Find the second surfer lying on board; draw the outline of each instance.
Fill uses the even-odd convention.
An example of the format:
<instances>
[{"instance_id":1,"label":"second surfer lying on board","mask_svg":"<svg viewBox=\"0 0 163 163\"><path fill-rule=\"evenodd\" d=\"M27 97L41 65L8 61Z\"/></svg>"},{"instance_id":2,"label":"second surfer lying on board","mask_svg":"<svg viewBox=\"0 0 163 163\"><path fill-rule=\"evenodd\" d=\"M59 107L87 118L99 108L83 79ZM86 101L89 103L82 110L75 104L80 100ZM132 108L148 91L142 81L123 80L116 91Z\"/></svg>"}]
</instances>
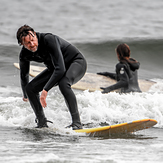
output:
<instances>
[{"instance_id":1,"label":"second surfer lying on board","mask_svg":"<svg viewBox=\"0 0 163 163\"><path fill-rule=\"evenodd\" d=\"M123 44L118 45L116 49L117 59L118 57L119 62L116 66L116 73L104 72L100 72L96 74L101 75L103 75L111 78L117 80L117 83L108 87L104 88L105 87L99 87L103 90L102 93L108 93L119 88L121 93L137 92L141 92L140 87L139 89L137 70L139 69L140 63L134 59L132 58L130 58L130 49L128 45L123 43Z\"/></svg>"}]
</instances>

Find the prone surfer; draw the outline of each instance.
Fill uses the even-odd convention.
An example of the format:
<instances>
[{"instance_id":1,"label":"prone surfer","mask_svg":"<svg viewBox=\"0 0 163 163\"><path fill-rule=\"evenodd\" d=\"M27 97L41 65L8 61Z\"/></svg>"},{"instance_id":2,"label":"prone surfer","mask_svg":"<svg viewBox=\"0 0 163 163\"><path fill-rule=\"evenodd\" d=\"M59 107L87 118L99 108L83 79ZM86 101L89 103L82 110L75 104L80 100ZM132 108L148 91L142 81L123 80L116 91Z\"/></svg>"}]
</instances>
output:
<instances>
[{"instance_id":1,"label":"prone surfer","mask_svg":"<svg viewBox=\"0 0 163 163\"><path fill-rule=\"evenodd\" d=\"M134 59L132 58L130 58L130 49L128 45L123 43L124 44L119 44L116 49L117 59L118 57L119 62L116 66L116 73L104 72L100 72L96 74L101 75L103 75L111 78L117 80L117 83L108 87L104 88L105 87L99 87L103 90L102 93L108 93L119 88L121 93L137 92L141 92L140 87L139 89L137 70L139 69L140 63Z\"/></svg>"},{"instance_id":2,"label":"prone surfer","mask_svg":"<svg viewBox=\"0 0 163 163\"><path fill-rule=\"evenodd\" d=\"M72 119L72 124L67 127L72 127L73 130L82 129L82 125L80 119L77 103L76 97L70 86L77 82L83 77L85 73L87 68L87 64L85 58L78 49L68 42L56 35L49 33L43 33L35 32L34 29L27 25L24 25L19 28L17 32L17 36L18 44L23 46L20 53L19 58L20 71L21 85L23 93L23 101L29 101L35 113L36 117L37 128L48 127L47 122L51 122L46 119L43 109L47 106L46 99L49 90L53 88L54 86L58 86L65 100L70 112ZM31 61L40 62L44 63L47 68L32 80L29 83L29 70ZM40 97L38 93L42 91L41 95Z\"/></svg>"}]
</instances>

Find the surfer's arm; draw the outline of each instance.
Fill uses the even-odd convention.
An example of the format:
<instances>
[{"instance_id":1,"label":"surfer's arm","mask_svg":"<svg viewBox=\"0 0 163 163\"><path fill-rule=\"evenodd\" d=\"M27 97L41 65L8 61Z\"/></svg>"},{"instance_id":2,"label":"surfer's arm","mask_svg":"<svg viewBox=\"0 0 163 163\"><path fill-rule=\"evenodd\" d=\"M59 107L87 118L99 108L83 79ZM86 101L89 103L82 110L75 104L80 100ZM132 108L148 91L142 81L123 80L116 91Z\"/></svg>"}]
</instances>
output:
<instances>
[{"instance_id":1,"label":"surfer's arm","mask_svg":"<svg viewBox=\"0 0 163 163\"><path fill-rule=\"evenodd\" d=\"M54 70L55 69L51 77L47 83L46 84L44 88L45 91L46 89L47 93L53 86L57 84L60 79L62 78L66 71L66 70L63 57L59 43L56 36L49 34L45 36L45 41L46 45L51 57L52 62L54 66Z\"/></svg>"},{"instance_id":2,"label":"surfer's arm","mask_svg":"<svg viewBox=\"0 0 163 163\"><path fill-rule=\"evenodd\" d=\"M106 77L110 77L112 79L116 80L116 73L104 72L99 72L96 74L106 76Z\"/></svg>"},{"instance_id":3,"label":"surfer's arm","mask_svg":"<svg viewBox=\"0 0 163 163\"><path fill-rule=\"evenodd\" d=\"M126 73L126 68L124 64L117 64L116 66L116 70L118 78L119 79L117 83L108 87L105 88L101 87L102 91L103 89L102 93L107 93L117 89L123 88L128 86L129 82L129 78L127 72Z\"/></svg>"},{"instance_id":4,"label":"surfer's arm","mask_svg":"<svg viewBox=\"0 0 163 163\"><path fill-rule=\"evenodd\" d=\"M20 76L21 86L23 93L23 100L26 101L27 101L27 97L26 93L25 88L29 81L29 71L30 63L31 62L27 61L20 60L19 64L20 68Z\"/></svg>"}]
</instances>

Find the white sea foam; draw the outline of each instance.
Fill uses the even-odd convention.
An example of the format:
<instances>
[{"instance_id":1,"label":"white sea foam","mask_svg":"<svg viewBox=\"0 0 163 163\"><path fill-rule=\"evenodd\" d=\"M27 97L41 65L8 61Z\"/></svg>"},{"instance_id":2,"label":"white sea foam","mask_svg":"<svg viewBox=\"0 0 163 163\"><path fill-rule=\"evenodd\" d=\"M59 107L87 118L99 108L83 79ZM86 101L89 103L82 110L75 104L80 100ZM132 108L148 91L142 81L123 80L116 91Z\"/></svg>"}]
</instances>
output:
<instances>
[{"instance_id":1,"label":"white sea foam","mask_svg":"<svg viewBox=\"0 0 163 163\"><path fill-rule=\"evenodd\" d=\"M94 92L90 92L87 90L82 92L75 92L76 94L80 114L82 123L87 124L93 124L93 127L97 127L102 123L106 123L111 125L117 123L129 122L140 119L144 119L149 118L156 119L159 123L155 126L161 128L163 127L163 105L162 101L163 97L163 93L159 92L135 93L125 94L111 93L107 94L103 94L99 91ZM20 96L21 93L16 89L15 90L19 97L11 96L6 97L6 94L0 98L0 121L1 125L6 126L17 126L32 127L36 125L34 121L35 116L31 107L29 103L23 102ZM48 107L44 109L47 118L54 122L53 127L58 128L63 128L71 123L71 118L67 107L66 107L64 99L61 94L58 90L53 90L55 91L50 92L47 98ZM7 92L9 88L0 88L0 92ZM163 83L159 84L159 91L162 84ZM12 93L14 93L14 89L12 89ZM158 87L154 87L153 90Z\"/></svg>"},{"instance_id":2,"label":"white sea foam","mask_svg":"<svg viewBox=\"0 0 163 163\"><path fill-rule=\"evenodd\" d=\"M163 79L153 79L151 80L157 83L153 85L148 92L158 92L163 93Z\"/></svg>"}]
</instances>

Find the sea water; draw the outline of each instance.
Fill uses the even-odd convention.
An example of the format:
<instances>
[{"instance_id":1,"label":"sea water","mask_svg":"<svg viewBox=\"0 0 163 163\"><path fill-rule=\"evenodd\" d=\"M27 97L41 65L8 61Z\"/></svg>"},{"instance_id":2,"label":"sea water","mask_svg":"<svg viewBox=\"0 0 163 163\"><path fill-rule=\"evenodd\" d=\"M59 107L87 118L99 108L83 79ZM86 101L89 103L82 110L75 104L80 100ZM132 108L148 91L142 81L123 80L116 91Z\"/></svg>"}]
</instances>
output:
<instances>
[{"instance_id":1,"label":"sea water","mask_svg":"<svg viewBox=\"0 0 163 163\"><path fill-rule=\"evenodd\" d=\"M162 44L163 40L162 29L163 24L162 19L163 10L162 12L163 2L160 0L156 1L132 1L128 0L122 1L118 0L112 1L99 0L101 1L85 0L80 2L76 0L63 1L49 0L19 1L17 0L11 1L0 0L0 11L1 15L0 22L0 104L0 162L5 163L49 163L53 162L68 163L86 163L143 163L161 163L163 159L163 90L162 62L163 58L162 52L163 50ZM53 124L49 124L49 129L35 129L35 116L29 103L22 100L22 91L20 87L19 71L13 65L14 62L18 62L18 57L21 47L18 46L15 37L17 29L24 24L31 25L37 32L51 32L58 35L74 44L85 56L88 64L87 72L97 73L106 71L111 72L115 72L115 65L117 61L115 49L118 44L124 42L130 46L132 56L140 62L139 79L150 80L155 82L148 92L138 93L121 94L115 93L103 94L99 91L94 92L74 90L78 102L78 106L81 120L85 127L97 127L107 125L112 125L142 119L151 118L157 120L158 123L152 128L144 130L128 135L109 137L89 137L84 134L76 133L70 129L64 128L71 123L71 118L62 95L57 87L49 91L47 99L47 107L44 109L47 119L53 121Z\"/></svg>"},{"instance_id":2,"label":"sea water","mask_svg":"<svg viewBox=\"0 0 163 163\"><path fill-rule=\"evenodd\" d=\"M24 103L21 96L16 94L21 91L18 88L14 90L10 86L2 90L6 92L5 97L0 97L0 116L1 128L0 141L1 145L0 152L0 159L4 162L64 162L143 162L162 162L163 133L162 129L163 125L163 119L162 102L163 94L159 92L151 93L138 93L122 95L116 93L102 94L99 91L91 93L87 91L81 92L76 92L81 120L84 123L85 127L97 127L105 125L111 125L140 119L149 118L155 119L159 122L153 128L137 132L137 133L129 135L125 135L117 137L98 137L100 138L89 137L84 134L78 134L70 129L64 129L65 126L71 123L71 118L62 96L58 90L54 90L48 95L47 100L48 106L44 110L46 115L49 120L53 121L53 124L49 124L49 129L34 129L36 125L34 121L35 117L29 103ZM7 95L7 91L12 94Z\"/></svg>"}]
</instances>

